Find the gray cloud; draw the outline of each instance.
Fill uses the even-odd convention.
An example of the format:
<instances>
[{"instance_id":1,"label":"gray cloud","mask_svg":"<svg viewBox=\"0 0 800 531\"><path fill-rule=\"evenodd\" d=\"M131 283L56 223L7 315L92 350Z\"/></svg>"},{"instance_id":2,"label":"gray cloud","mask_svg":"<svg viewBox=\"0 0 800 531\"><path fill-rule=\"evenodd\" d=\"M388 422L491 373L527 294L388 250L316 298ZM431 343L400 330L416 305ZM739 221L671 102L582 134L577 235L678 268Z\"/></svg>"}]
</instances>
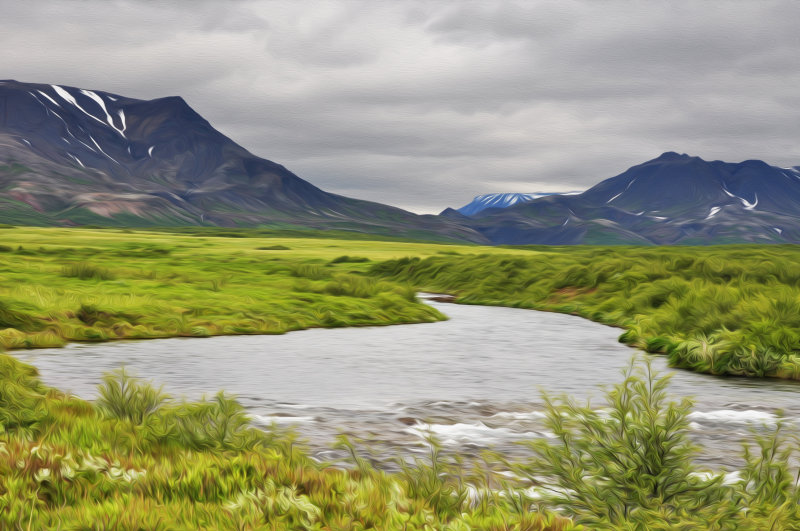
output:
<instances>
[{"instance_id":1,"label":"gray cloud","mask_svg":"<svg viewBox=\"0 0 800 531\"><path fill-rule=\"evenodd\" d=\"M85 0L26 4L2 0L0 76L27 81L67 84L143 98L181 95L217 128L253 152L286 165L297 174L328 191L387 203L427 213L466 203L473 195L495 191L550 191L582 189L669 149L732 162L757 157L779 165L800 165L800 43L795 26L800 10L797 2L455 2L166 2Z\"/></svg>"}]
</instances>

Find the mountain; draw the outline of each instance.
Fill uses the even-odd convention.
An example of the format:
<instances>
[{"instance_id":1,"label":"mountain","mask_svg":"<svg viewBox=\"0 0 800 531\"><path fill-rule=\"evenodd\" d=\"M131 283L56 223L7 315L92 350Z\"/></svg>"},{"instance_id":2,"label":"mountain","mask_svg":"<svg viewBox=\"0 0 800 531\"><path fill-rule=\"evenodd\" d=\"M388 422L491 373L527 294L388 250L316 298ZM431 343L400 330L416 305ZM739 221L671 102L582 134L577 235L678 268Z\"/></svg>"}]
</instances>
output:
<instances>
[{"instance_id":1,"label":"mountain","mask_svg":"<svg viewBox=\"0 0 800 531\"><path fill-rule=\"evenodd\" d=\"M542 197L553 195L562 195L557 193L494 193L476 196L469 204L455 210L464 216L472 216L484 210L491 208L506 208L513 205L530 201ZM575 192L571 192L565 195L571 195Z\"/></svg>"},{"instance_id":2,"label":"mountain","mask_svg":"<svg viewBox=\"0 0 800 531\"><path fill-rule=\"evenodd\" d=\"M616 243L669 245L676 244L763 243L800 242L800 167L779 168L757 160L732 163L705 160L687 155L667 152L655 159L633 167L619 175L607 179L578 195L553 195L518 204L502 209L488 209L466 218L461 222L479 232L496 244L595 244Z\"/></svg>"},{"instance_id":3,"label":"mountain","mask_svg":"<svg viewBox=\"0 0 800 531\"><path fill-rule=\"evenodd\" d=\"M180 97L140 100L106 92L6 80L0 82L0 222L45 225L175 226L180 225L252 226L263 225L337 229L431 239L467 240L487 244L486 238L470 228L442 217L417 215L397 208L328 193L300 178L280 164L255 156L216 130Z\"/></svg>"}]
</instances>

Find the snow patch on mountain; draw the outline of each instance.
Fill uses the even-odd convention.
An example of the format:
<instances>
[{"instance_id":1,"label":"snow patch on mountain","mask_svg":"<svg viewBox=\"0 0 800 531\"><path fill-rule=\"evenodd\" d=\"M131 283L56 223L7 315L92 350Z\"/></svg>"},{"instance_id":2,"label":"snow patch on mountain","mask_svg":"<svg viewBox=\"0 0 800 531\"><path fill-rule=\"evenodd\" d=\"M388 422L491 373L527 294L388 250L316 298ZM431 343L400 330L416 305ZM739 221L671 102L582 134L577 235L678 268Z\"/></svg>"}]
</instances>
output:
<instances>
[{"instance_id":1,"label":"snow patch on mountain","mask_svg":"<svg viewBox=\"0 0 800 531\"><path fill-rule=\"evenodd\" d=\"M117 128L113 121L113 119L107 108L105 103L101 97L96 93L89 90L81 89L80 92L90 98L98 104L106 115L106 119L109 126L116 130L125 139L124 130L124 113L122 116L123 129Z\"/></svg>"},{"instance_id":2,"label":"snow patch on mountain","mask_svg":"<svg viewBox=\"0 0 800 531\"><path fill-rule=\"evenodd\" d=\"M628 184L623 191L615 195L608 200L607 199L606 204L610 203L616 199L624 193L636 182L636 178L633 178Z\"/></svg>"},{"instance_id":3,"label":"snow patch on mountain","mask_svg":"<svg viewBox=\"0 0 800 531\"><path fill-rule=\"evenodd\" d=\"M758 198L756 193L754 199L752 203L745 199L739 196L733 194L723 186L723 192L727 195L732 198L738 199L743 205L745 210L753 210L758 203Z\"/></svg>"},{"instance_id":4,"label":"snow patch on mountain","mask_svg":"<svg viewBox=\"0 0 800 531\"><path fill-rule=\"evenodd\" d=\"M489 208L506 208L521 203L529 202L542 197L557 195L574 195L582 192L568 192L566 193L497 193L480 195L474 198L473 201L457 210L460 213L466 216L470 216Z\"/></svg>"},{"instance_id":5,"label":"snow patch on mountain","mask_svg":"<svg viewBox=\"0 0 800 531\"><path fill-rule=\"evenodd\" d=\"M62 106L53 99L53 98L43 91L39 90L36 91L59 108L60 107Z\"/></svg>"},{"instance_id":6,"label":"snow patch on mountain","mask_svg":"<svg viewBox=\"0 0 800 531\"><path fill-rule=\"evenodd\" d=\"M75 156L70 153L67 153L67 155L77 162L81 167L85 168L85 166L79 158Z\"/></svg>"}]
</instances>

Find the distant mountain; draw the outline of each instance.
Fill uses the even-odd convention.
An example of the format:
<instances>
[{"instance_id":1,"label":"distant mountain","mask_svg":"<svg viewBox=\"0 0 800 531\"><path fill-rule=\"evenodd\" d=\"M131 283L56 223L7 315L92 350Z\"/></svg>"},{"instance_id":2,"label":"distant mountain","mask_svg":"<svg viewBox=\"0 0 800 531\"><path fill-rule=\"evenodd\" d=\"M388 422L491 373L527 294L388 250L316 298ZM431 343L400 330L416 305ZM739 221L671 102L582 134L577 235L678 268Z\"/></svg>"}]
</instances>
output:
<instances>
[{"instance_id":1,"label":"distant mountain","mask_svg":"<svg viewBox=\"0 0 800 531\"><path fill-rule=\"evenodd\" d=\"M543 197L554 195L562 195L558 193L495 193L476 196L469 204L455 210L465 216L472 216L484 210L491 208L506 208L515 204L527 202ZM571 192L565 195L573 195L579 192Z\"/></svg>"},{"instance_id":2,"label":"distant mountain","mask_svg":"<svg viewBox=\"0 0 800 531\"><path fill-rule=\"evenodd\" d=\"M684 154L668 152L655 159L633 167L619 175L603 181L579 195L555 195L539 198L502 209L487 209L461 221L480 232L495 244L580 244L584 243L677 244L761 243L784 242L800 243L800 167L778 168L756 159L739 163L711 162Z\"/></svg>"},{"instance_id":3,"label":"distant mountain","mask_svg":"<svg viewBox=\"0 0 800 531\"><path fill-rule=\"evenodd\" d=\"M180 97L169 97L146 101L105 92L55 85L34 84L0 80L0 222L39 225L75 225L90 224L120 226L179 225L257 226L264 225L338 229L423 238L464 240L485 243L486 239L472 229L442 217L417 215L397 208L326 193L274 162L255 156L213 128Z\"/></svg>"}]
</instances>

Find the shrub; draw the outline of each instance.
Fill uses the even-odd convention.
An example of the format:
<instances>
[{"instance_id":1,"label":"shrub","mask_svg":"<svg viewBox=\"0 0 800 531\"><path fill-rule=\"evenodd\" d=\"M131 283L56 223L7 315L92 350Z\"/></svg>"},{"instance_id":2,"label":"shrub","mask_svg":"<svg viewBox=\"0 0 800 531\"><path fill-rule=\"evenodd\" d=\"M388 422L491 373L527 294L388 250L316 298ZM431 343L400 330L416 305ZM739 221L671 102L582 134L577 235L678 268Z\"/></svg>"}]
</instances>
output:
<instances>
[{"instance_id":1,"label":"shrub","mask_svg":"<svg viewBox=\"0 0 800 531\"><path fill-rule=\"evenodd\" d=\"M169 397L162 392L162 388L156 389L149 384L141 382L127 373L123 367L117 371L103 376L104 383L99 388L100 396L96 403L97 408L107 417L129 421L140 426L148 417L156 412L168 401Z\"/></svg>"},{"instance_id":2,"label":"shrub","mask_svg":"<svg viewBox=\"0 0 800 531\"><path fill-rule=\"evenodd\" d=\"M267 246L257 247L256 250L289 250L292 248L282 245L273 245L271 246Z\"/></svg>"},{"instance_id":3,"label":"shrub","mask_svg":"<svg viewBox=\"0 0 800 531\"><path fill-rule=\"evenodd\" d=\"M178 436L184 445L197 450L214 449L242 449L253 444L255 439L248 437L248 428L250 420L243 407L234 399L227 396L222 392L218 392L213 399L189 404L183 404L175 409L170 416L166 418L167 422L174 422L177 429Z\"/></svg>"},{"instance_id":4,"label":"shrub","mask_svg":"<svg viewBox=\"0 0 800 531\"><path fill-rule=\"evenodd\" d=\"M313 280L318 280L326 278L330 275L328 272L318 265L314 264L301 264L293 267L291 271L292 276L296 277L312 279Z\"/></svg>"},{"instance_id":5,"label":"shrub","mask_svg":"<svg viewBox=\"0 0 800 531\"><path fill-rule=\"evenodd\" d=\"M61 275L66 277L77 278L84 280L96 279L99 280L113 280L115 277L110 271L104 268L95 266L93 264L86 262L79 262L77 263L68 265L63 267L61 271Z\"/></svg>"},{"instance_id":6,"label":"shrub","mask_svg":"<svg viewBox=\"0 0 800 531\"><path fill-rule=\"evenodd\" d=\"M363 263L371 261L369 258L365 257L342 255L331 260L330 264L347 263Z\"/></svg>"},{"instance_id":7,"label":"shrub","mask_svg":"<svg viewBox=\"0 0 800 531\"><path fill-rule=\"evenodd\" d=\"M13 328L23 331L36 331L43 329L43 324L39 319L24 312L10 307L8 304L0 299L0 329Z\"/></svg>"},{"instance_id":8,"label":"shrub","mask_svg":"<svg viewBox=\"0 0 800 531\"><path fill-rule=\"evenodd\" d=\"M603 411L588 406L581 406L566 398L555 400L545 396L547 412L546 425L555 435L555 443L540 439L529 444L537 455L528 465L521 465L518 469L537 484L544 477L544 483L551 486L543 498L555 506L564 508L575 516L578 523L618 528L645 529L644 522L673 519L677 522L687 514L702 517L701 510L713 507L725 497L727 490L722 484L722 477L694 473L691 461L697 451L687 438L691 403L687 398L679 403L666 401L666 388L670 377L655 376L648 361L644 369L632 363L622 383L615 385L606 395L607 409Z\"/></svg>"}]
</instances>

